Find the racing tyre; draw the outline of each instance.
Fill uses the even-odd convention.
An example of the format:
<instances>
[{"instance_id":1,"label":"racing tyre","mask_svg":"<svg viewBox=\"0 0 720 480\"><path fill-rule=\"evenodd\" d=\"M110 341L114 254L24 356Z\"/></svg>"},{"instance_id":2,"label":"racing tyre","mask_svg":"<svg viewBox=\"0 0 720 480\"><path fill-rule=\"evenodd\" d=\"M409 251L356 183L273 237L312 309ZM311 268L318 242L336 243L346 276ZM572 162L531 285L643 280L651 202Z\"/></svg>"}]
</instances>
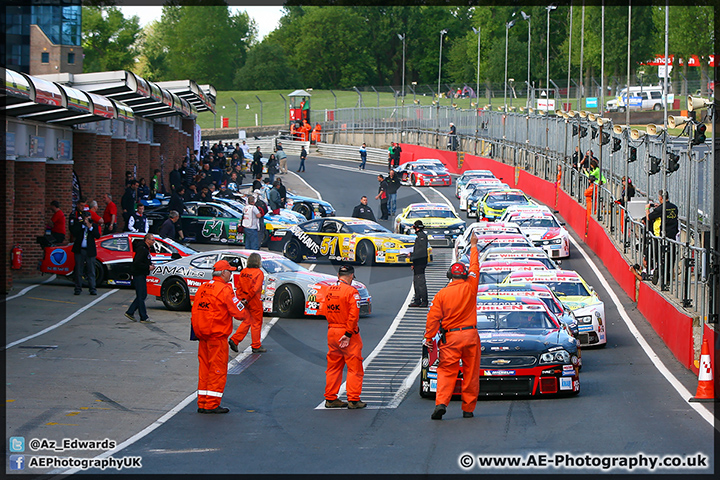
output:
<instances>
[{"instance_id":1,"label":"racing tyre","mask_svg":"<svg viewBox=\"0 0 720 480\"><path fill-rule=\"evenodd\" d=\"M653 110L655 111L659 111L662 108L660 104L656 104L653 106Z\"/></svg>"},{"instance_id":2,"label":"racing tyre","mask_svg":"<svg viewBox=\"0 0 720 480\"><path fill-rule=\"evenodd\" d=\"M413 174L411 177L411 185L415 186L419 186L417 177Z\"/></svg>"},{"instance_id":3,"label":"racing tyre","mask_svg":"<svg viewBox=\"0 0 720 480\"><path fill-rule=\"evenodd\" d=\"M361 265L372 265L374 262L375 250L373 244L366 240L362 240L359 244L357 248L356 255L356 261Z\"/></svg>"},{"instance_id":4,"label":"racing tyre","mask_svg":"<svg viewBox=\"0 0 720 480\"><path fill-rule=\"evenodd\" d=\"M161 290L161 299L167 309L173 311L183 311L190 310L190 297L188 289L184 281L178 278L171 278L163 283Z\"/></svg>"},{"instance_id":5,"label":"racing tyre","mask_svg":"<svg viewBox=\"0 0 720 480\"><path fill-rule=\"evenodd\" d=\"M261 247L262 246L267 247L269 244L270 236L270 232L265 228L264 227L260 233L259 243Z\"/></svg>"},{"instance_id":6,"label":"racing tyre","mask_svg":"<svg viewBox=\"0 0 720 480\"><path fill-rule=\"evenodd\" d=\"M274 298L274 309L278 316L283 318L300 316L303 310L304 298L302 291L296 285L282 285L276 292Z\"/></svg>"},{"instance_id":7,"label":"racing tyre","mask_svg":"<svg viewBox=\"0 0 720 480\"><path fill-rule=\"evenodd\" d=\"M312 215L313 213L311 209L308 205L304 203L303 203L298 204L293 206L293 210L303 215L308 220L312 219Z\"/></svg>"},{"instance_id":8,"label":"racing tyre","mask_svg":"<svg viewBox=\"0 0 720 480\"><path fill-rule=\"evenodd\" d=\"M296 240L291 238L286 244L283 250L283 255L287 258L294 262L298 263L302 261L301 244Z\"/></svg>"}]
</instances>

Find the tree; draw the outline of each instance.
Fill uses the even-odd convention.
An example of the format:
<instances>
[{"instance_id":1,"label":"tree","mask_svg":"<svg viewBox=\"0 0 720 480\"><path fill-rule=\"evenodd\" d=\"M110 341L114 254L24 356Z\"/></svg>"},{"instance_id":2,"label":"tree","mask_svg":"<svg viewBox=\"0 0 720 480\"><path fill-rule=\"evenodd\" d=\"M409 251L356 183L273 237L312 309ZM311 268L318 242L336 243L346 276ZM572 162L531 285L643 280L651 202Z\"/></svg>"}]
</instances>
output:
<instances>
[{"instance_id":1,"label":"tree","mask_svg":"<svg viewBox=\"0 0 720 480\"><path fill-rule=\"evenodd\" d=\"M200 83L211 83L219 90L229 90L234 88L233 81L235 74L244 64L248 49L256 37L256 27L244 11L231 16L227 4L211 6L200 6L168 5L164 6L161 20L154 27L143 47L143 52L148 70L162 80L170 80L191 78Z\"/></svg>"},{"instance_id":2,"label":"tree","mask_svg":"<svg viewBox=\"0 0 720 480\"><path fill-rule=\"evenodd\" d=\"M120 10L115 7L91 6L82 6L82 45L84 54L83 67L83 72L93 72L115 70L131 70L134 66L138 52L136 45L141 33L138 16L134 16L128 19L124 17Z\"/></svg>"},{"instance_id":3,"label":"tree","mask_svg":"<svg viewBox=\"0 0 720 480\"><path fill-rule=\"evenodd\" d=\"M290 66L282 46L278 42L264 41L250 49L244 66L239 69L235 77L234 83L239 90L267 90L296 88L300 81L300 76L296 69Z\"/></svg>"}]
</instances>

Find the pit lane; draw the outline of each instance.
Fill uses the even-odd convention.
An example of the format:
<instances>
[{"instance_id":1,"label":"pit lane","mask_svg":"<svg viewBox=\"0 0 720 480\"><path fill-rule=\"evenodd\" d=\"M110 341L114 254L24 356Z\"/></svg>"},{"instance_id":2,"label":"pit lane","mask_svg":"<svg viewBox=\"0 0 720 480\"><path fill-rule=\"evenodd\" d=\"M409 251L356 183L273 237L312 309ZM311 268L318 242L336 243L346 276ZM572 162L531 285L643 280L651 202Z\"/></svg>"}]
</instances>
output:
<instances>
[{"instance_id":1,"label":"pit lane","mask_svg":"<svg viewBox=\"0 0 720 480\"><path fill-rule=\"evenodd\" d=\"M577 398L538 400L484 400L478 403L475 420L462 419L458 402L452 402L442 423L429 421L434 402L419 398L412 384L410 394L394 409L313 411L322 397L324 383L326 323L321 319L284 319L275 324L263 343L269 350L243 372L229 377L223 404L231 408L231 413L223 416L198 416L192 402L149 434L122 451L121 455L143 455L143 473L462 473L456 459L463 452L508 454L533 452L652 453L658 454L703 452L712 456L713 429L697 415L660 375L635 341L584 260L574 251L563 267L577 270L599 292L606 305L609 345L604 349L585 349L580 394ZM9 392L7 436L19 433L44 437L126 438L159 418L195 389L196 346L187 340L188 316L165 311L160 302L147 301L155 325L128 325L113 314L132 300L133 293L124 289L66 325L38 338L44 344L58 344L58 348L29 355L16 347L7 351ZM411 272L406 266L357 267L357 278L368 285L374 301L373 315L360 321L366 355L379 343L404 303L411 286ZM376 177L318 166L329 161L309 158L304 178L335 206L339 215L348 214L363 194L373 197L377 191ZM641 333L687 390L694 391L697 379L678 364L612 279L608 280ZM66 308L61 302L45 309L43 300L17 299L8 304L8 334L28 317L39 323ZM72 297L70 285L59 280L33 290L33 297L78 302L72 309L88 303L93 296ZM402 187L398 193L398 206L422 200L413 188ZM26 413L11 410L18 401L33 403ZM335 266L320 263L315 270L333 274ZM451 187L439 188L457 206ZM168 341L175 341L180 346L166 351ZM420 335L414 342L420 357ZM433 190L420 189L427 196Z\"/></svg>"}]
</instances>

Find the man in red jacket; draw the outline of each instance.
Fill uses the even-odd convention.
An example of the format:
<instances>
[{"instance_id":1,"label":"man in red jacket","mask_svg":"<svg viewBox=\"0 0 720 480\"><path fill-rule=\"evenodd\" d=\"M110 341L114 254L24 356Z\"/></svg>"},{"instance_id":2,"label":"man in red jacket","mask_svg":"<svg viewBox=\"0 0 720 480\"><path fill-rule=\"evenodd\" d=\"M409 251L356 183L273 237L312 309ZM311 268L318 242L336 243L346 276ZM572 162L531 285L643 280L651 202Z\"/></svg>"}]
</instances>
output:
<instances>
[{"instance_id":1,"label":"man in red jacket","mask_svg":"<svg viewBox=\"0 0 720 480\"><path fill-rule=\"evenodd\" d=\"M200 286L195 296L192 308L192 329L198 339L199 378L197 395L198 401L198 413L211 414L220 414L229 412L228 408L220 406L227 378L228 346L228 338L233 328L232 317L239 318L243 316L243 305L235 296L229 282L236 267L232 267L226 260L220 260L213 266L213 279Z\"/></svg>"},{"instance_id":2,"label":"man in red jacket","mask_svg":"<svg viewBox=\"0 0 720 480\"><path fill-rule=\"evenodd\" d=\"M464 263L453 263L447 275L453 280L435 295L428 313L423 343L430 349L432 345L432 339L440 330L441 338L438 343L439 355L439 364L437 368L437 381L436 406L431 418L437 420L442 419L452 395L462 360L463 377L462 382L462 402L463 418L471 418L478 398L479 390L480 344L477 328L477 296L479 277L479 256L477 248L478 238L474 233L471 237L470 269Z\"/></svg>"},{"instance_id":3,"label":"man in red jacket","mask_svg":"<svg viewBox=\"0 0 720 480\"><path fill-rule=\"evenodd\" d=\"M328 346L325 397L325 408L343 408L358 409L366 407L366 403L360 400L364 373L363 369L362 344L358 326L360 297L358 291L352 285L354 274L354 267L347 265L341 265L338 274L338 282L329 288L325 301L321 308L321 314L325 315L328 322ZM346 385L348 403L338 400L338 393L342 380L342 375L346 364L348 369Z\"/></svg>"}]
</instances>

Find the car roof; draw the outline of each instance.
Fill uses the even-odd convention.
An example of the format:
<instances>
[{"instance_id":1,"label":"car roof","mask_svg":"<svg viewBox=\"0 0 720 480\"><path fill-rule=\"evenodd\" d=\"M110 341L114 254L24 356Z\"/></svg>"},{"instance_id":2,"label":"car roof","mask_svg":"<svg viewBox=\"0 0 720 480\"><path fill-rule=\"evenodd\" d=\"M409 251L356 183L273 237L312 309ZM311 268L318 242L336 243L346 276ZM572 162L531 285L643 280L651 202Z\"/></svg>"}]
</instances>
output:
<instances>
[{"instance_id":1,"label":"car roof","mask_svg":"<svg viewBox=\"0 0 720 480\"><path fill-rule=\"evenodd\" d=\"M445 203L414 203L405 208L416 209L441 209L454 211L454 209L449 205Z\"/></svg>"},{"instance_id":2,"label":"car roof","mask_svg":"<svg viewBox=\"0 0 720 480\"><path fill-rule=\"evenodd\" d=\"M574 283L583 281L579 274L577 272L570 270L549 270L545 271L514 272L510 274L509 278L522 278L527 279L524 281L538 282L547 281L568 282L572 282Z\"/></svg>"}]
</instances>

